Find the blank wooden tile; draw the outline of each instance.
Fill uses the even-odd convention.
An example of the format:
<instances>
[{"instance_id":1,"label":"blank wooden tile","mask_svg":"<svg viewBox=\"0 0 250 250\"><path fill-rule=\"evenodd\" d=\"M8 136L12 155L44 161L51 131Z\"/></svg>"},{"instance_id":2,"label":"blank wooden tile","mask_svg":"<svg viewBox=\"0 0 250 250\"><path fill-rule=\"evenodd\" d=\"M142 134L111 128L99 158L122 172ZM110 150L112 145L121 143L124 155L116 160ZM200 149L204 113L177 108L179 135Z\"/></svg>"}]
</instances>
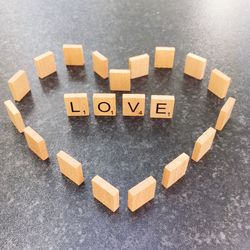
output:
<instances>
[{"instance_id":1,"label":"blank wooden tile","mask_svg":"<svg viewBox=\"0 0 250 250\"><path fill-rule=\"evenodd\" d=\"M208 90L209 90L217 96L222 99L223 98L227 95L228 89L230 85L231 80L232 79L217 69L213 69L210 76L209 86L208 84Z\"/></svg>"},{"instance_id":2,"label":"blank wooden tile","mask_svg":"<svg viewBox=\"0 0 250 250\"><path fill-rule=\"evenodd\" d=\"M93 101L94 115L97 116L115 116L116 114L116 94L102 93L96 93L94 94L93 95Z\"/></svg>"},{"instance_id":3,"label":"blank wooden tile","mask_svg":"<svg viewBox=\"0 0 250 250\"><path fill-rule=\"evenodd\" d=\"M45 160L49 157L48 152L45 141L39 134L30 127L27 127L24 129L24 133L29 149L34 152L37 156L43 160Z\"/></svg>"},{"instance_id":4,"label":"blank wooden tile","mask_svg":"<svg viewBox=\"0 0 250 250\"><path fill-rule=\"evenodd\" d=\"M112 211L115 212L119 207L119 190L113 186L108 182L99 176L97 174L92 180L92 190L94 198L95 198Z\"/></svg>"},{"instance_id":5,"label":"blank wooden tile","mask_svg":"<svg viewBox=\"0 0 250 250\"><path fill-rule=\"evenodd\" d=\"M145 110L145 94L123 94L122 97L122 106L123 116L144 116Z\"/></svg>"},{"instance_id":6,"label":"blank wooden tile","mask_svg":"<svg viewBox=\"0 0 250 250\"><path fill-rule=\"evenodd\" d=\"M163 173L162 181L162 185L166 188L168 188L178 181L181 178L185 175L188 165L190 157L187 154L183 153L180 155L168 164L165 167Z\"/></svg>"},{"instance_id":7,"label":"blank wooden tile","mask_svg":"<svg viewBox=\"0 0 250 250\"><path fill-rule=\"evenodd\" d=\"M109 73L109 78L110 90L115 91L130 91L131 87L131 81L130 74L130 70L112 69L111 69Z\"/></svg>"},{"instance_id":8,"label":"blank wooden tile","mask_svg":"<svg viewBox=\"0 0 250 250\"><path fill-rule=\"evenodd\" d=\"M84 57L83 46L78 44L64 44L63 47L64 59L65 65L74 66L83 66L85 63Z\"/></svg>"},{"instance_id":9,"label":"blank wooden tile","mask_svg":"<svg viewBox=\"0 0 250 250\"><path fill-rule=\"evenodd\" d=\"M129 59L129 68L131 72L131 79L133 79L144 76L148 75L149 71L149 56L148 54L144 54L142 55L131 57Z\"/></svg>"},{"instance_id":10,"label":"blank wooden tile","mask_svg":"<svg viewBox=\"0 0 250 250\"><path fill-rule=\"evenodd\" d=\"M7 100L9 101L5 101L4 104L6 108L9 118L12 122L18 131L21 133L23 132L25 127L21 114L14 104L13 104L11 100Z\"/></svg>"},{"instance_id":11,"label":"blank wooden tile","mask_svg":"<svg viewBox=\"0 0 250 250\"><path fill-rule=\"evenodd\" d=\"M175 53L175 48L173 47L156 47L155 50L155 56L154 67L157 68L173 68Z\"/></svg>"},{"instance_id":12,"label":"blank wooden tile","mask_svg":"<svg viewBox=\"0 0 250 250\"><path fill-rule=\"evenodd\" d=\"M88 98L86 93L66 93L68 94L64 94L64 99L67 115L68 116L88 116L89 114L89 109Z\"/></svg>"},{"instance_id":13,"label":"blank wooden tile","mask_svg":"<svg viewBox=\"0 0 250 250\"><path fill-rule=\"evenodd\" d=\"M174 96L164 95L151 95L150 118L172 118L173 116L174 106L175 102L175 98Z\"/></svg>"},{"instance_id":14,"label":"blank wooden tile","mask_svg":"<svg viewBox=\"0 0 250 250\"><path fill-rule=\"evenodd\" d=\"M44 78L50 75L55 72L56 72L56 66L54 53L50 51L47 52L35 58L34 59L35 66L37 74L39 78Z\"/></svg>"},{"instance_id":15,"label":"blank wooden tile","mask_svg":"<svg viewBox=\"0 0 250 250\"><path fill-rule=\"evenodd\" d=\"M28 78L26 72L22 70L19 70L16 74L11 77L8 82L9 88L10 90L14 100L17 101L21 101L26 94L31 90Z\"/></svg>"},{"instance_id":16,"label":"blank wooden tile","mask_svg":"<svg viewBox=\"0 0 250 250\"><path fill-rule=\"evenodd\" d=\"M128 208L133 212L135 211L148 202L154 198L155 194L156 184L156 180L151 176L150 176L132 188L128 191Z\"/></svg>"},{"instance_id":17,"label":"blank wooden tile","mask_svg":"<svg viewBox=\"0 0 250 250\"><path fill-rule=\"evenodd\" d=\"M100 53L98 51L94 51L92 54L93 71L104 79L108 78L108 73L109 75L108 68L108 59Z\"/></svg>"},{"instance_id":18,"label":"blank wooden tile","mask_svg":"<svg viewBox=\"0 0 250 250\"><path fill-rule=\"evenodd\" d=\"M235 103L236 100L234 98L230 97L229 97L225 104L223 105L222 109L221 109L218 117L217 120L215 127L217 130L221 131L224 127L230 118L231 116L232 111L234 107Z\"/></svg>"},{"instance_id":19,"label":"blank wooden tile","mask_svg":"<svg viewBox=\"0 0 250 250\"><path fill-rule=\"evenodd\" d=\"M82 164L76 160L68 154L63 151L59 151L61 152L57 153L57 158L60 170L62 174L63 174L72 181L78 185L80 185L84 182L84 178L82 168Z\"/></svg>"},{"instance_id":20,"label":"blank wooden tile","mask_svg":"<svg viewBox=\"0 0 250 250\"><path fill-rule=\"evenodd\" d=\"M197 140L195 143L192 155L192 159L197 162L209 151L212 146L213 141L216 133L216 130L213 128L211 127L205 131Z\"/></svg>"},{"instance_id":21,"label":"blank wooden tile","mask_svg":"<svg viewBox=\"0 0 250 250\"><path fill-rule=\"evenodd\" d=\"M201 57L197 55L190 53L188 53L186 57L184 73L199 80L202 80L204 76L207 62L207 59Z\"/></svg>"}]
</instances>

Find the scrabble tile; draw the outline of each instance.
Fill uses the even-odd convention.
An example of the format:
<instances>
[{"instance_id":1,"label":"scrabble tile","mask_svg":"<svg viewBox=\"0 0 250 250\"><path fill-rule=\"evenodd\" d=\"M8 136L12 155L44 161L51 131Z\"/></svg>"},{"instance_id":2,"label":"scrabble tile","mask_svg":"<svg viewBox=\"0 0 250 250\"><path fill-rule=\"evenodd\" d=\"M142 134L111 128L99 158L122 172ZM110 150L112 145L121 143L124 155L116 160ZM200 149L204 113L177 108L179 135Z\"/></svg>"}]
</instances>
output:
<instances>
[{"instance_id":1,"label":"scrabble tile","mask_svg":"<svg viewBox=\"0 0 250 250\"><path fill-rule=\"evenodd\" d=\"M184 72L186 74L199 80L202 80L204 76L206 67L207 59L201 57L197 55L190 53L188 53L186 57Z\"/></svg>"},{"instance_id":2,"label":"scrabble tile","mask_svg":"<svg viewBox=\"0 0 250 250\"><path fill-rule=\"evenodd\" d=\"M173 113L175 101L175 97L174 96L164 95L151 95L150 118L171 118L173 117Z\"/></svg>"},{"instance_id":3,"label":"scrabble tile","mask_svg":"<svg viewBox=\"0 0 250 250\"><path fill-rule=\"evenodd\" d=\"M148 54L144 54L142 55L131 57L129 59L129 68L131 72L131 79L133 79L144 76L148 75L149 71L149 56Z\"/></svg>"},{"instance_id":4,"label":"scrabble tile","mask_svg":"<svg viewBox=\"0 0 250 250\"><path fill-rule=\"evenodd\" d=\"M87 95L86 93L66 93L68 94L64 94L64 99L67 115L68 116L88 116L89 114L89 107Z\"/></svg>"},{"instance_id":5,"label":"scrabble tile","mask_svg":"<svg viewBox=\"0 0 250 250\"><path fill-rule=\"evenodd\" d=\"M155 194L156 184L156 180L151 176L150 176L132 188L128 191L128 208L133 212L135 211L148 202L154 198Z\"/></svg>"},{"instance_id":6,"label":"scrabble tile","mask_svg":"<svg viewBox=\"0 0 250 250\"><path fill-rule=\"evenodd\" d=\"M192 159L197 162L209 151L212 146L213 141L216 133L216 130L213 128L211 127L205 131L197 140L195 143L192 155Z\"/></svg>"},{"instance_id":7,"label":"scrabble tile","mask_svg":"<svg viewBox=\"0 0 250 250\"><path fill-rule=\"evenodd\" d=\"M175 48L171 47L156 47L155 50L155 56L154 67L157 68L173 68L175 53Z\"/></svg>"},{"instance_id":8,"label":"scrabble tile","mask_svg":"<svg viewBox=\"0 0 250 250\"><path fill-rule=\"evenodd\" d=\"M82 45L76 44L64 44L63 47L64 59L65 65L74 66L82 66L85 64L83 48Z\"/></svg>"},{"instance_id":9,"label":"scrabble tile","mask_svg":"<svg viewBox=\"0 0 250 250\"><path fill-rule=\"evenodd\" d=\"M25 127L21 114L14 104L13 104L11 100L8 100L4 102L4 104L6 108L9 118L19 132L21 133L23 132Z\"/></svg>"},{"instance_id":10,"label":"scrabble tile","mask_svg":"<svg viewBox=\"0 0 250 250\"><path fill-rule=\"evenodd\" d=\"M97 74L104 79L108 78L108 59L97 51L94 51L92 54L93 71Z\"/></svg>"},{"instance_id":11,"label":"scrabble tile","mask_svg":"<svg viewBox=\"0 0 250 250\"><path fill-rule=\"evenodd\" d=\"M92 180L92 190L94 198L101 202L104 205L112 211L115 212L119 207L119 190L113 186L105 180L99 176L97 174Z\"/></svg>"},{"instance_id":12,"label":"scrabble tile","mask_svg":"<svg viewBox=\"0 0 250 250\"><path fill-rule=\"evenodd\" d=\"M123 94L122 99L122 106L123 116L144 116L145 110L145 94Z\"/></svg>"},{"instance_id":13,"label":"scrabble tile","mask_svg":"<svg viewBox=\"0 0 250 250\"><path fill-rule=\"evenodd\" d=\"M223 105L222 109L221 109L218 117L216 123L215 128L220 131L222 130L230 118L231 114L235 104L235 99L231 97L230 96L224 105Z\"/></svg>"},{"instance_id":14,"label":"scrabble tile","mask_svg":"<svg viewBox=\"0 0 250 250\"><path fill-rule=\"evenodd\" d=\"M60 172L66 176L68 178L75 183L75 184L80 185L84 182L84 178L82 168L82 164L76 160L68 154L63 151L59 151L61 152L57 153L57 158L60 170Z\"/></svg>"},{"instance_id":15,"label":"scrabble tile","mask_svg":"<svg viewBox=\"0 0 250 250\"><path fill-rule=\"evenodd\" d=\"M14 100L17 101L21 101L26 94L31 90L28 78L26 72L22 70L19 70L16 74L11 77L8 82L9 88L10 90Z\"/></svg>"},{"instance_id":16,"label":"scrabble tile","mask_svg":"<svg viewBox=\"0 0 250 250\"><path fill-rule=\"evenodd\" d=\"M102 93L96 93L94 94L93 95L93 101L94 115L97 116L115 116L116 114L116 94Z\"/></svg>"},{"instance_id":17,"label":"scrabble tile","mask_svg":"<svg viewBox=\"0 0 250 250\"><path fill-rule=\"evenodd\" d=\"M48 152L45 141L39 134L30 127L27 127L24 129L24 133L29 149L34 152L37 156L43 160L45 160L49 157Z\"/></svg>"},{"instance_id":18,"label":"scrabble tile","mask_svg":"<svg viewBox=\"0 0 250 250\"><path fill-rule=\"evenodd\" d=\"M115 91L130 91L131 89L131 85L130 70L112 69L111 69L109 73L109 78L110 90Z\"/></svg>"},{"instance_id":19,"label":"scrabble tile","mask_svg":"<svg viewBox=\"0 0 250 250\"><path fill-rule=\"evenodd\" d=\"M54 53L50 51L47 52L35 58L34 59L35 66L37 74L39 78L44 78L50 75L55 72L56 72L56 66Z\"/></svg>"},{"instance_id":20,"label":"scrabble tile","mask_svg":"<svg viewBox=\"0 0 250 250\"><path fill-rule=\"evenodd\" d=\"M162 181L162 185L166 188L168 188L178 181L181 178L185 175L188 165L190 157L187 154L183 153L180 155L168 164L165 167L163 173Z\"/></svg>"},{"instance_id":21,"label":"scrabble tile","mask_svg":"<svg viewBox=\"0 0 250 250\"><path fill-rule=\"evenodd\" d=\"M231 80L232 79L217 69L213 69L210 76L209 86L208 84L208 90L210 91L217 96L222 99L227 95L228 89L230 85Z\"/></svg>"}]
</instances>

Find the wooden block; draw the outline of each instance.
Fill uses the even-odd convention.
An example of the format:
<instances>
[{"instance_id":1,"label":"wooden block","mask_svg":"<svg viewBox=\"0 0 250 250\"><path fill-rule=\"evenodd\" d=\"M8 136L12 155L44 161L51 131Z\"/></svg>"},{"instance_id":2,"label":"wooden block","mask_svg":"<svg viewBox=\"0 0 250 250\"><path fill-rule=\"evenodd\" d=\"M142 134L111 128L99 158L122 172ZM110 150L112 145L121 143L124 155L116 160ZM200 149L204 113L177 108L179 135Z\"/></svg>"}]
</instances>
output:
<instances>
[{"instance_id":1,"label":"wooden block","mask_svg":"<svg viewBox=\"0 0 250 250\"><path fill-rule=\"evenodd\" d=\"M26 72L22 70L19 70L16 74L11 77L8 82L9 88L10 90L14 100L17 101L21 101L26 94L31 90L28 78Z\"/></svg>"},{"instance_id":2,"label":"wooden block","mask_svg":"<svg viewBox=\"0 0 250 250\"><path fill-rule=\"evenodd\" d=\"M84 57L83 46L78 44L64 44L63 47L64 59L65 65L74 66L83 66L85 63Z\"/></svg>"},{"instance_id":3,"label":"wooden block","mask_svg":"<svg viewBox=\"0 0 250 250\"><path fill-rule=\"evenodd\" d=\"M92 54L93 71L104 79L108 78L108 59L97 51L94 51Z\"/></svg>"},{"instance_id":4,"label":"wooden block","mask_svg":"<svg viewBox=\"0 0 250 250\"><path fill-rule=\"evenodd\" d=\"M175 97L174 96L164 95L151 95L150 118L171 118L173 117L173 113L175 101Z\"/></svg>"},{"instance_id":5,"label":"wooden block","mask_svg":"<svg viewBox=\"0 0 250 250\"><path fill-rule=\"evenodd\" d=\"M131 79L133 79L144 76L148 75L149 71L149 56L148 54L144 54L142 55L131 57L129 59L129 68L131 72Z\"/></svg>"},{"instance_id":6,"label":"wooden block","mask_svg":"<svg viewBox=\"0 0 250 250\"><path fill-rule=\"evenodd\" d=\"M213 69L210 76L209 86L208 84L208 90L209 90L217 96L222 99L223 98L227 95L228 89L230 85L231 80L232 79L217 69Z\"/></svg>"},{"instance_id":7,"label":"wooden block","mask_svg":"<svg viewBox=\"0 0 250 250\"><path fill-rule=\"evenodd\" d=\"M92 190L94 198L101 202L104 205L112 211L115 212L119 207L119 190L113 186L105 180L99 176L97 174L92 180Z\"/></svg>"},{"instance_id":8,"label":"wooden block","mask_svg":"<svg viewBox=\"0 0 250 250\"><path fill-rule=\"evenodd\" d=\"M130 91L131 87L131 81L130 74L130 70L112 69L109 72L109 76L110 90L115 91Z\"/></svg>"},{"instance_id":9,"label":"wooden block","mask_svg":"<svg viewBox=\"0 0 250 250\"><path fill-rule=\"evenodd\" d=\"M230 97L229 97L225 104L223 105L222 109L221 109L218 117L217 120L215 127L217 130L221 131L224 127L230 118L236 100L234 98Z\"/></svg>"},{"instance_id":10,"label":"wooden block","mask_svg":"<svg viewBox=\"0 0 250 250\"><path fill-rule=\"evenodd\" d=\"M24 133L29 149L34 152L37 156L43 160L45 160L49 157L48 152L45 141L39 134L30 127L27 127L24 129Z\"/></svg>"},{"instance_id":11,"label":"wooden block","mask_svg":"<svg viewBox=\"0 0 250 250\"><path fill-rule=\"evenodd\" d=\"M190 53L188 53L186 57L184 72L186 74L195 78L199 80L202 80L204 76L206 67L207 59L201 57L197 55Z\"/></svg>"},{"instance_id":12,"label":"wooden block","mask_svg":"<svg viewBox=\"0 0 250 250\"><path fill-rule=\"evenodd\" d=\"M175 48L173 47L156 47L155 50L155 56L154 67L157 68L173 68L175 53Z\"/></svg>"},{"instance_id":13,"label":"wooden block","mask_svg":"<svg viewBox=\"0 0 250 250\"><path fill-rule=\"evenodd\" d=\"M171 186L181 178L185 175L188 165L190 157L187 154L183 153L180 155L168 164L165 167L163 173L162 181L162 185L166 188L168 188Z\"/></svg>"},{"instance_id":14,"label":"wooden block","mask_svg":"<svg viewBox=\"0 0 250 250\"><path fill-rule=\"evenodd\" d=\"M116 114L116 94L102 93L96 93L94 94L93 95L93 101L94 115L97 116L115 116Z\"/></svg>"},{"instance_id":15,"label":"wooden block","mask_svg":"<svg viewBox=\"0 0 250 250\"><path fill-rule=\"evenodd\" d=\"M47 52L35 58L34 57L34 61L36 69L37 74L39 77L40 78L44 78L50 75L55 72L56 72L56 66L54 53L50 51Z\"/></svg>"},{"instance_id":16,"label":"wooden block","mask_svg":"<svg viewBox=\"0 0 250 250\"><path fill-rule=\"evenodd\" d=\"M128 191L128 208L133 212L135 211L145 204L149 201L153 199L155 195L156 184L156 180L151 176L150 176L132 188Z\"/></svg>"},{"instance_id":17,"label":"wooden block","mask_svg":"<svg viewBox=\"0 0 250 250\"><path fill-rule=\"evenodd\" d=\"M64 99L67 115L68 116L88 116L89 114L89 107L87 95L86 93L66 93L68 94L64 94Z\"/></svg>"},{"instance_id":18,"label":"wooden block","mask_svg":"<svg viewBox=\"0 0 250 250\"><path fill-rule=\"evenodd\" d=\"M217 131L213 128L211 127L205 131L197 140L195 143L192 155L192 159L197 162L209 151L212 145L216 132Z\"/></svg>"},{"instance_id":19,"label":"wooden block","mask_svg":"<svg viewBox=\"0 0 250 250\"><path fill-rule=\"evenodd\" d=\"M4 104L6 108L9 118L20 133L22 133L23 132L25 127L21 114L14 104L13 104L11 100L8 100L4 102Z\"/></svg>"},{"instance_id":20,"label":"wooden block","mask_svg":"<svg viewBox=\"0 0 250 250\"><path fill-rule=\"evenodd\" d=\"M63 151L59 151L61 152L57 153L57 158L59 166L61 173L65 175L67 177L72 181L78 185L80 185L84 182L84 178L82 168L82 164L76 160L68 154Z\"/></svg>"},{"instance_id":21,"label":"wooden block","mask_svg":"<svg viewBox=\"0 0 250 250\"><path fill-rule=\"evenodd\" d=\"M122 99L122 104L123 116L144 116L145 110L145 94L123 94Z\"/></svg>"}]
</instances>

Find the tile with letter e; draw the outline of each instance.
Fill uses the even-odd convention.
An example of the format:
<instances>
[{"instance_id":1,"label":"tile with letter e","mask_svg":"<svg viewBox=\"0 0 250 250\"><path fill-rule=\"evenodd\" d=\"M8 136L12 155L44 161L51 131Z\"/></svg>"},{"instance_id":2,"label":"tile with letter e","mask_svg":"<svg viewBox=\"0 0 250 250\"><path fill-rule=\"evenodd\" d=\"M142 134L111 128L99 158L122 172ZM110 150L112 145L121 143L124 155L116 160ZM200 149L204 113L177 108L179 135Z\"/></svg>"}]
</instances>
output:
<instances>
[{"instance_id":1,"label":"tile with letter e","mask_svg":"<svg viewBox=\"0 0 250 250\"><path fill-rule=\"evenodd\" d=\"M97 51L93 51L95 52L92 52L92 61L93 71L97 74L104 79L108 78L108 73L109 75L108 68L108 59L103 55Z\"/></svg>"},{"instance_id":2,"label":"tile with letter e","mask_svg":"<svg viewBox=\"0 0 250 250\"><path fill-rule=\"evenodd\" d=\"M109 72L109 80L110 90L113 91L130 91L131 87L131 81L130 74L130 70L123 69L125 70L119 69L111 69Z\"/></svg>"},{"instance_id":3,"label":"tile with letter e","mask_svg":"<svg viewBox=\"0 0 250 250\"><path fill-rule=\"evenodd\" d=\"M149 71L149 56L148 54L144 54L142 55L131 57L129 59L129 68L131 72L131 79L133 79L144 76L148 75Z\"/></svg>"},{"instance_id":4,"label":"tile with letter e","mask_svg":"<svg viewBox=\"0 0 250 250\"><path fill-rule=\"evenodd\" d=\"M64 59L65 65L72 66L83 66L85 63L84 57L83 46L78 44L65 44L63 45L63 49Z\"/></svg>"},{"instance_id":5,"label":"tile with letter e","mask_svg":"<svg viewBox=\"0 0 250 250\"><path fill-rule=\"evenodd\" d=\"M173 68L175 53L175 48L173 47L156 47L155 50L155 56L154 67L157 68Z\"/></svg>"},{"instance_id":6,"label":"tile with letter e","mask_svg":"<svg viewBox=\"0 0 250 250\"><path fill-rule=\"evenodd\" d=\"M123 116L144 116L145 110L145 94L123 94L122 97L122 108Z\"/></svg>"},{"instance_id":7,"label":"tile with letter e","mask_svg":"<svg viewBox=\"0 0 250 250\"><path fill-rule=\"evenodd\" d=\"M116 114L116 94L112 93L111 94L107 93L96 93L94 94L93 95L93 101L94 115L97 116L115 116Z\"/></svg>"},{"instance_id":8,"label":"tile with letter e","mask_svg":"<svg viewBox=\"0 0 250 250\"><path fill-rule=\"evenodd\" d=\"M67 116L88 116L89 114L89 109L88 98L86 93L66 93L68 94L64 94L64 99Z\"/></svg>"}]
</instances>

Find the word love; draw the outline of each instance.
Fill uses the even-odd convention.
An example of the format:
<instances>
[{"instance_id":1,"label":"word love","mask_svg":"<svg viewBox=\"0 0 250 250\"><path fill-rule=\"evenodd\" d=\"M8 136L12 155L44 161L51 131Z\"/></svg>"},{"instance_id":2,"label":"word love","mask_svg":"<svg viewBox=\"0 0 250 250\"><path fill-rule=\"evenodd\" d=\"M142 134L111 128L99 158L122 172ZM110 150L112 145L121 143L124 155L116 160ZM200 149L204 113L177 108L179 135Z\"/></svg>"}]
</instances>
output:
<instances>
[{"instance_id":1,"label":"word love","mask_svg":"<svg viewBox=\"0 0 250 250\"><path fill-rule=\"evenodd\" d=\"M174 96L166 95L151 95L150 116L152 118L172 118L174 109L175 100ZM66 110L68 116L89 116L89 103L87 93L68 93L64 95L64 99ZM116 93L94 93L93 96L93 108L95 116L116 116ZM145 94L122 94L122 110L123 116L144 116L145 110Z\"/></svg>"}]
</instances>

